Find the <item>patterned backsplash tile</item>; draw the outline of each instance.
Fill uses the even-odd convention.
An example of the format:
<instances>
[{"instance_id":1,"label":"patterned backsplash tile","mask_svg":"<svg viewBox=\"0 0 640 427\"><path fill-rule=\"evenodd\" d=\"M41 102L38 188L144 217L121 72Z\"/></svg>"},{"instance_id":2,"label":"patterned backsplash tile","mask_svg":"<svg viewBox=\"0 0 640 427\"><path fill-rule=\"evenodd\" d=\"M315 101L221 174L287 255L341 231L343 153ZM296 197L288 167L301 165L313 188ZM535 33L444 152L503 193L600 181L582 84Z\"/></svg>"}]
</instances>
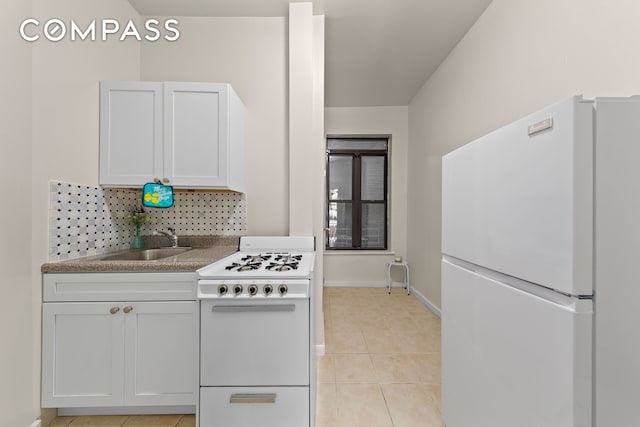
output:
<instances>
[{"instance_id":1,"label":"patterned backsplash tile","mask_svg":"<svg viewBox=\"0 0 640 427\"><path fill-rule=\"evenodd\" d=\"M105 188L51 181L49 217L50 228L49 261L63 260L128 248L131 240L134 236L135 228L127 222L127 215L141 205L142 190ZM209 191L205 190L175 190L173 207L165 209L144 208L151 218L150 222L141 227L142 235L150 235L156 230L165 230L171 226L178 235L215 235L238 236L246 234L246 196L241 193Z\"/></svg>"}]
</instances>

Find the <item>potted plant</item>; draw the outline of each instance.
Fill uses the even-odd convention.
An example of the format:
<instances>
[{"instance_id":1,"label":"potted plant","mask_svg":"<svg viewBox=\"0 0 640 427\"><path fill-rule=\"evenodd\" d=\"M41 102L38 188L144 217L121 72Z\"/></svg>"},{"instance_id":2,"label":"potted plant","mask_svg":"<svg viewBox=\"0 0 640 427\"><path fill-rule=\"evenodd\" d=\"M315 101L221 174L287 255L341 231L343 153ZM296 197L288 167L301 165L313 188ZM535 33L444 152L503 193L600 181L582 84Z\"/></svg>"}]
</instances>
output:
<instances>
[{"instance_id":1,"label":"potted plant","mask_svg":"<svg viewBox=\"0 0 640 427\"><path fill-rule=\"evenodd\" d=\"M136 227L136 231L135 236L131 243L131 249L141 249L144 247L144 243L140 233L140 227L145 223L150 221L150 217L147 215L142 207L139 207L129 214L128 214L127 218L128 222L132 224Z\"/></svg>"}]
</instances>

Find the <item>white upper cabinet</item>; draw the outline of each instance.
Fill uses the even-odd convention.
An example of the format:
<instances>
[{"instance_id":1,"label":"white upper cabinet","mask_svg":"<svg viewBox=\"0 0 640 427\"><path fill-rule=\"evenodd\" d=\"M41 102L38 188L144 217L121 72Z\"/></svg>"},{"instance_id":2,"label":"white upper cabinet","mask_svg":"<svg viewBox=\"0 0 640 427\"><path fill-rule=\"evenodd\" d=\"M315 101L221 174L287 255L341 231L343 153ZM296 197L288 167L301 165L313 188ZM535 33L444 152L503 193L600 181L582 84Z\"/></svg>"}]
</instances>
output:
<instances>
[{"instance_id":1,"label":"white upper cabinet","mask_svg":"<svg viewBox=\"0 0 640 427\"><path fill-rule=\"evenodd\" d=\"M244 106L230 85L214 83L170 82L166 83L106 81L101 83L100 152L100 184L104 186L123 187L138 187L147 182L158 181L179 188L227 189L244 192Z\"/></svg>"}]
</instances>

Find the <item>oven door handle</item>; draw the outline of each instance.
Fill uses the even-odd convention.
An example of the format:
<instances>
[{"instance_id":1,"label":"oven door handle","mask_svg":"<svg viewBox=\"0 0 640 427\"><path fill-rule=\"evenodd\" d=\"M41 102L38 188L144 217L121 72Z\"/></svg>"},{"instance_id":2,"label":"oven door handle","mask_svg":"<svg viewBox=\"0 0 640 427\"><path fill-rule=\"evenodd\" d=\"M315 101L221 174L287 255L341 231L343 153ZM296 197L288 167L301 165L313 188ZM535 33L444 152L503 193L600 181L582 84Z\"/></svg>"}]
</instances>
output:
<instances>
[{"instance_id":1,"label":"oven door handle","mask_svg":"<svg viewBox=\"0 0 640 427\"><path fill-rule=\"evenodd\" d=\"M265 304L263 305L214 305L212 308L212 312L220 312L224 313L233 312L235 313L240 312L295 312L295 304Z\"/></svg>"},{"instance_id":2,"label":"oven door handle","mask_svg":"<svg viewBox=\"0 0 640 427\"><path fill-rule=\"evenodd\" d=\"M276 393L235 393L230 395L230 404L252 404L259 403L272 404L276 402Z\"/></svg>"}]
</instances>

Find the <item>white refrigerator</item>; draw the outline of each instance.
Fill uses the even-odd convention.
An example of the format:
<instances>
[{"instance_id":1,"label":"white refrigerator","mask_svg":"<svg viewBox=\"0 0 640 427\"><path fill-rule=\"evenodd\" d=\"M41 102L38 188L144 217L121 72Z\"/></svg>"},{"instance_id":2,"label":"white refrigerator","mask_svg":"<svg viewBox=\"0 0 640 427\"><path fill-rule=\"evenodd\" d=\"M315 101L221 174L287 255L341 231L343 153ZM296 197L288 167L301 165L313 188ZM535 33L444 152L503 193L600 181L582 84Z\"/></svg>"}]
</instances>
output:
<instances>
[{"instance_id":1,"label":"white refrigerator","mask_svg":"<svg viewBox=\"0 0 640 427\"><path fill-rule=\"evenodd\" d=\"M640 97L583 99L575 96L497 130L443 156L442 169L442 411L446 427L640 427L640 238Z\"/></svg>"}]
</instances>

